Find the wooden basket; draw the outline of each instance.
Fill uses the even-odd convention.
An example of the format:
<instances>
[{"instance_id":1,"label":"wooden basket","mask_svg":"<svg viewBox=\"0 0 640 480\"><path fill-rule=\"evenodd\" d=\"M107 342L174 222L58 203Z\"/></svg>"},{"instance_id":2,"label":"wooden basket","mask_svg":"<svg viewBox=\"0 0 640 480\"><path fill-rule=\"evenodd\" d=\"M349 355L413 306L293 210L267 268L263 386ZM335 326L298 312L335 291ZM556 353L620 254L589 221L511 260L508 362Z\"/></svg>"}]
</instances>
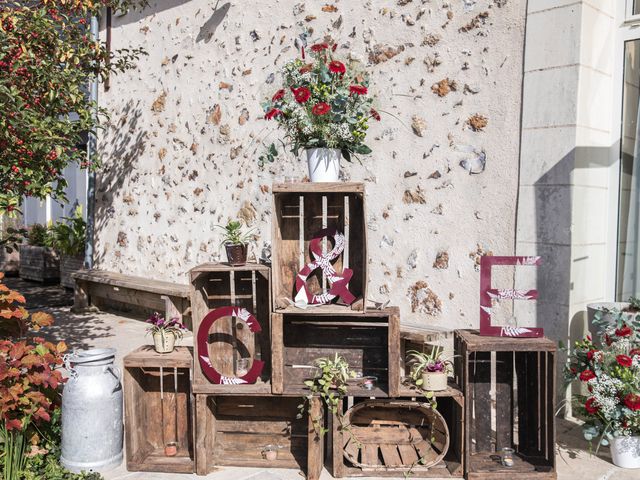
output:
<instances>
[{"instance_id":1,"label":"wooden basket","mask_svg":"<svg viewBox=\"0 0 640 480\"><path fill-rule=\"evenodd\" d=\"M449 431L443 416L437 411L424 404L409 401L373 400L356 404L345 413L344 422L348 427L348 432L343 434L344 457L355 466L366 472L373 471L417 472L426 470L442 461L447 453L449 446Z\"/></svg>"},{"instance_id":2,"label":"wooden basket","mask_svg":"<svg viewBox=\"0 0 640 480\"><path fill-rule=\"evenodd\" d=\"M335 228L345 236L346 244L344 251L332 264L338 274L348 267L354 272L348 286L349 290L357 299L350 305L341 305L342 309L364 310L367 281L366 216L364 194L364 183L344 183L289 183L273 185L273 244L272 248L273 282L273 300L277 311L289 309L296 294L295 284L298 273L311 260L309 251L311 239L323 228ZM328 287L328 282L320 269L310 275L306 282L310 291L316 294ZM318 307L314 310L326 308L337 308L337 305Z\"/></svg>"},{"instance_id":3,"label":"wooden basket","mask_svg":"<svg viewBox=\"0 0 640 480\"><path fill-rule=\"evenodd\" d=\"M260 325L261 331L254 334L245 322L238 317L226 316L216 321L209 329L208 348L206 352L199 351L197 340L195 342L195 359L193 385L193 392L199 393L271 394L270 367L271 363L270 328L270 270L267 266L255 264L233 267L226 264L211 263L198 266L191 270L191 305L195 340L197 338L200 326L208 313L217 308L230 306L244 308L254 316ZM199 359L204 353L219 373L229 378L238 377L238 358L250 358L252 362L257 360L264 361L264 368L256 383L242 384L214 384L205 374Z\"/></svg>"}]
</instances>

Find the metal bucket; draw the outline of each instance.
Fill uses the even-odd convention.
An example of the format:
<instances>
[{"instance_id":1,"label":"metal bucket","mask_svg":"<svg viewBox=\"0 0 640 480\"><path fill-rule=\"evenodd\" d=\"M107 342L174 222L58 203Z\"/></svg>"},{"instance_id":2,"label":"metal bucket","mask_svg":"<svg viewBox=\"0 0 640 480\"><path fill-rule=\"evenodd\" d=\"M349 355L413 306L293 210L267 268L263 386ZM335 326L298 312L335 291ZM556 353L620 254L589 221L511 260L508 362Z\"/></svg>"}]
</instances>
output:
<instances>
[{"instance_id":1,"label":"metal bucket","mask_svg":"<svg viewBox=\"0 0 640 480\"><path fill-rule=\"evenodd\" d=\"M74 473L94 471L104 472L119 466L123 457L123 396L120 371L114 364L116 350L111 348L75 352L65 357L65 365L69 372L70 376L64 387L62 397L62 438L60 463Z\"/></svg>"}]
</instances>

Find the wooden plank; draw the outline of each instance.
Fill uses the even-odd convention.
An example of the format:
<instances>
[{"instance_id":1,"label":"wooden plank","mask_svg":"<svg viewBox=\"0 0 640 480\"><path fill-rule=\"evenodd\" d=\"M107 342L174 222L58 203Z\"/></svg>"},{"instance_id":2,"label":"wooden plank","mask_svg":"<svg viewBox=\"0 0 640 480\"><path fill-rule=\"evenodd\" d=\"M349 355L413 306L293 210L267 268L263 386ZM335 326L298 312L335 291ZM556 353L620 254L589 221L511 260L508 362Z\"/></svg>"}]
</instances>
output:
<instances>
[{"instance_id":1,"label":"wooden plank","mask_svg":"<svg viewBox=\"0 0 640 480\"><path fill-rule=\"evenodd\" d=\"M416 449L413 445L398 445L398 449L402 462L406 466L410 466L417 463L419 459Z\"/></svg>"},{"instance_id":2,"label":"wooden plank","mask_svg":"<svg viewBox=\"0 0 640 480\"><path fill-rule=\"evenodd\" d=\"M555 472L556 466L556 457L555 459L556 449L555 443L556 435L556 417L555 413L556 385L556 353L550 352L546 354L545 389L546 396L545 403L547 410L545 420L546 446L545 456Z\"/></svg>"},{"instance_id":3,"label":"wooden plank","mask_svg":"<svg viewBox=\"0 0 640 480\"><path fill-rule=\"evenodd\" d=\"M126 288L130 288L136 290L140 289L157 294L187 298L189 295L189 285L175 284L177 283L149 279L145 277L139 277L112 272L93 270L75 272L72 277L77 280L82 280L89 283L101 284Z\"/></svg>"},{"instance_id":4,"label":"wooden plank","mask_svg":"<svg viewBox=\"0 0 640 480\"><path fill-rule=\"evenodd\" d=\"M534 352L516 352L515 357L516 371L518 382L518 451L530 456L540 455L539 442L539 423L540 419L539 412L538 376L539 372L538 367L538 353Z\"/></svg>"},{"instance_id":5,"label":"wooden plank","mask_svg":"<svg viewBox=\"0 0 640 480\"><path fill-rule=\"evenodd\" d=\"M378 455L379 449L377 445L371 444L363 444L361 449L362 453L362 463L365 465L369 465L374 466L379 465Z\"/></svg>"},{"instance_id":6,"label":"wooden plank","mask_svg":"<svg viewBox=\"0 0 640 480\"><path fill-rule=\"evenodd\" d=\"M199 394L196 397L196 436L195 453L196 475L207 475L210 471L208 460L209 458L209 442L214 443L216 434L215 429L215 417L211 414L207 404L207 395Z\"/></svg>"},{"instance_id":7,"label":"wooden plank","mask_svg":"<svg viewBox=\"0 0 640 480\"><path fill-rule=\"evenodd\" d=\"M321 475L324 463L324 438L320 436L314 427L314 419L324 425L324 411L322 403L320 399L316 397L311 400L310 411L307 420L307 449L308 453L307 464L307 480L319 480Z\"/></svg>"},{"instance_id":8,"label":"wooden plank","mask_svg":"<svg viewBox=\"0 0 640 480\"><path fill-rule=\"evenodd\" d=\"M273 394L282 394L284 390L284 356L283 333L283 314L274 313L271 317L271 326L272 330L271 341L271 359L272 363L271 376L271 386Z\"/></svg>"},{"instance_id":9,"label":"wooden plank","mask_svg":"<svg viewBox=\"0 0 640 480\"><path fill-rule=\"evenodd\" d=\"M519 351L524 352L528 351L532 352L537 351L549 351L554 352L558 349L556 343L547 338L523 338L501 337L480 336L478 330L455 330L466 344L468 351Z\"/></svg>"},{"instance_id":10,"label":"wooden plank","mask_svg":"<svg viewBox=\"0 0 640 480\"><path fill-rule=\"evenodd\" d=\"M402 378L400 366L404 359L402 359L400 345L400 315L398 307L393 307L390 314L388 322L388 374L389 396L394 397L398 397Z\"/></svg>"},{"instance_id":11,"label":"wooden plank","mask_svg":"<svg viewBox=\"0 0 640 480\"><path fill-rule=\"evenodd\" d=\"M296 182L294 183L276 183L272 185L272 192L275 193L364 193L365 189L364 183L354 182Z\"/></svg>"},{"instance_id":12,"label":"wooden plank","mask_svg":"<svg viewBox=\"0 0 640 480\"><path fill-rule=\"evenodd\" d=\"M402 461L399 454L397 446L388 444L380 444L380 449L385 466L390 467L396 467L402 465Z\"/></svg>"},{"instance_id":13,"label":"wooden plank","mask_svg":"<svg viewBox=\"0 0 640 480\"><path fill-rule=\"evenodd\" d=\"M491 411L493 410L492 401L490 393L491 389L491 356L490 352L474 352L472 356L472 362L470 376L473 383L473 422L472 437L475 441L476 451L492 451Z\"/></svg>"},{"instance_id":14,"label":"wooden plank","mask_svg":"<svg viewBox=\"0 0 640 480\"><path fill-rule=\"evenodd\" d=\"M190 368L193 361L193 351L192 347L176 347L174 351L170 353L164 354L157 353L152 345L144 345L133 351L123 358L123 363L125 367L165 367Z\"/></svg>"},{"instance_id":15,"label":"wooden plank","mask_svg":"<svg viewBox=\"0 0 640 480\"><path fill-rule=\"evenodd\" d=\"M257 263L248 262L244 265L238 266L232 266L227 263L210 262L201 264L189 270L192 280L194 274L210 272L227 272L231 271L240 272L244 271L249 272L254 271L259 272L266 276L270 270L268 266Z\"/></svg>"},{"instance_id":16,"label":"wooden plank","mask_svg":"<svg viewBox=\"0 0 640 480\"><path fill-rule=\"evenodd\" d=\"M495 449L498 451L505 447L513 447L513 442L512 434L513 430L513 363L514 359L513 352L496 352L496 444Z\"/></svg>"}]
</instances>

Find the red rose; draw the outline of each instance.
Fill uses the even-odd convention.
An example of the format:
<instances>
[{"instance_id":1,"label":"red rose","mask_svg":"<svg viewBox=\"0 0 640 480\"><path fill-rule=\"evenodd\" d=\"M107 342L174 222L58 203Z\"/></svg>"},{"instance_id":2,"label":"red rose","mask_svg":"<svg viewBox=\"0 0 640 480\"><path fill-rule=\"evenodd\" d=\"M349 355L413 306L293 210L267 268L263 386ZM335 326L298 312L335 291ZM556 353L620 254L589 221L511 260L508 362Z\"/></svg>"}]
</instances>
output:
<instances>
[{"instance_id":1,"label":"red rose","mask_svg":"<svg viewBox=\"0 0 640 480\"><path fill-rule=\"evenodd\" d=\"M351 85L349 88L351 94L362 95L366 95L368 92L367 87L360 85Z\"/></svg>"},{"instance_id":2,"label":"red rose","mask_svg":"<svg viewBox=\"0 0 640 480\"><path fill-rule=\"evenodd\" d=\"M293 88L291 89L294 95L295 99L298 103L304 103L308 101L311 96L311 93L309 89L305 87L301 87L297 88Z\"/></svg>"},{"instance_id":3,"label":"red rose","mask_svg":"<svg viewBox=\"0 0 640 480\"><path fill-rule=\"evenodd\" d=\"M596 374L592 371L588 369L587 369L580 373L579 379L582 380L580 381L586 382L596 377Z\"/></svg>"},{"instance_id":4,"label":"red rose","mask_svg":"<svg viewBox=\"0 0 640 480\"><path fill-rule=\"evenodd\" d=\"M371 107L370 112L371 117L378 121L382 120L381 119L379 112L372 108Z\"/></svg>"},{"instance_id":5,"label":"red rose","mask_svg":"<svg viewBox=\"0 0 640 480\"><path fill-rule=\"evenodd\" d=\"M618 363L618 364L624 367L631 367L632 365L632 358L626 355L619 355L615 357Z\"/></svg>"},{"instance_id":6,"label":"red rose","mask_svg":"<svg viewBox=\"0 0 640 480\"><path fill-rule=\"evenodd\" d=\"M312 113L319 116L324 115L330 112L331 108L328 104L324 102L320 102L313 106L312 111Z\"/></svg>"},{"instance_id":7,"label":"red rose","mask_svg":"<svg viewBox=\"0 0 640 480\"><path fill-rule=\"evenodd\" d=\"M270 120L283 113L282 111L276 108L272 108L272 109L268 111L265 115L265 119L268 120Z\"/></svg>"},{"instance_id":8,"label":"red rose","mask_svg":"<svg viewBox=\"0 0 640 480\"><path fill-rule=\"evenodd\" d=\"M277 91L272 98L272 102L275 102L285 97L285 90L283 89L281 89Z\"/></svg>"},{"instance_id":9,"label":"red rose","mask_svg":"<svg viewBox=\"0 0 640 480\"><path fill-rule=\"evenodd\" d=\"M631 350L629 354L632 357L638 355L640 355L640 348L635 348Z\"/></svg>"},{"instance_id":10,"label":"red rose","mask_svg":"<svg viewBox=\"0 0 640 480\"><path fill-rule=\"evenodd\" d=\"M591 350L587 352L587 359L590 361L592 361L596 352L596 350Z\"/></svg>"},{"instance_id":11,"label":"red rose","mask_svg":"<svg viewBox=\"0 0 640 480\"><path fill-rule=\"evenodd\" d=\"M619 337L624 337L629 336L633 333L630 327L626 325L625 324L622 328L618 329L615 330L615 335Z\"/></svg>"},{"instance_id":12,"label":"red rose","mask_svg":"<svg viewBox=\"0 0 640 480\"><path fill-rule=\"evenodd\" d=\"M586 411L590 414L596 414L599 409L598 405L593 405L595 401L596 400L592 397L586 400L585 407Z\"/></svg>"},{"instance_id":13,"label":"red rose","mask_svg":"<svg viewBox=\"0 0 640 480\"><path fill-rule=\"evenodd\" d=\"M612 341L610 337L608 336L610 335L605 334L605 342L607 346L610 346L612 343Z\"/></svg>"},{"instance_id":14,"label":"red rose","mask_svg":"<svg viewBox=\"0 0 640 480\"><path fill-rule=\"evenodd\" d=\"M634 411L640 410L640 395L633 393L628 393L624 398L624 402L626 406L630 409Z\"/></svg>"},{"instance_id":15,"label":"red rose","mask_svg":"<svg viewBox=\"0 0 640 480\"><path fill-rule=\"evenodd\" d=\"M326 43L319 43L311 46L311 50L314 52L320 52L329 48L328 44Z\"/></svg>"},{"instance_id":16,"label":"red rose","mask_svg":"<svg viewBox=\"0 0 640 480\"><path fill-rule=\"evenodd\" d=\"M329 65L329 70L333 73L337 74L341 74L341 75L346 73L346 68L344 64L338 61L333 60L335 61L330 62Z\"/></svg>"}]
</instances>

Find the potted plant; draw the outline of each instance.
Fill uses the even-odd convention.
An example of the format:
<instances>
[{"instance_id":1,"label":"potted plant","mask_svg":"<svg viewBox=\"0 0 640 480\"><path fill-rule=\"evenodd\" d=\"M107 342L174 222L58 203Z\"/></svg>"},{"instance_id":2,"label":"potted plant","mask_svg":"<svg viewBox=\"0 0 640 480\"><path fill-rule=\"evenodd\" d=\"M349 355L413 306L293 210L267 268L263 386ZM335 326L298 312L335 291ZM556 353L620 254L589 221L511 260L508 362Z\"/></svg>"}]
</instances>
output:
<instances>
[{"instance_id":1,"label":"potted plant","mask_svg":"<svg viewBox=\"0 0 640 480\"><path fill-rule=\"evenodd\" d=\"M587 305L588 318L590 327L592 326L597 316L607 322L613 322L619 311L629 317L634 316L640 312L640 298L632 297L626 302L602 302L592 303Z\"/></svg>"},{"instance_id":2,"label":"potted plant","mask_svg":"<svg viewBox=\"0 0 640 480\"><path fill-rule=\"evenodd\" d=\"M598 329L598 339L600 343L596 344L590 336L576 342L573 348L569 349L565 375L567 386L573 381L579 381L587 388L572 396L574 411L584 421L583 430L586 440L598 439L598 448L602 445L610 445L613 464L625 468L640 468L640 315L631 317L619 311L612 320L599 318L594 321Z\"/></svg>"},{"instance_id":3,"label":"potted plant","mask_svg":"<svg viewBox=\"0 0 640 480\"><path fill-rule=\"evenodd\" d=\"M85 246L86 230L86 223L83 218L81 206L78 206L75 211L73 217L64 217L52 227L52 243L60 258L60 282L64 287L71 288L75 288L75 282L71 275L74 272L82 269L84 260L83 255Z\"/></svg>"},{"instance_id":4,"label":"potted plant","mask_svg":"<svg viewBox=\"0 0 640 480\"><path fill-rule=\"evenodd\" d=\"M225 247L228 263L233 266L238 266L246 264L247 258L247 250L248 242L251 241L253 229L243 232L241 221L229 221L226 226L217 226L224 230L222 243Z\"/></svg>"},{"instance_id":5,"label":"potted plant","mask_svg":"<svg viewBox=\"0 0 640 480\"><path fill-rule=\"evenodd\" d=\"M311 182L335 182L339 180L340 160L342 156L349 162L353 154L368 154L372 152L364 143L369 121L373 119L380 120L380 114L372 107L373 99L369 96L367 75L359 68L357 62L338 59L335 53L338 44L330 45L324 42L311 45L306 58L304 47L300 57L286 63L282 71L283 82L280 89L262 104L266 120L275 120L284 131L285 140L291 145L291 150L296 156L305 149ZM266 154L260 157L260 162L273 161L278 151L272 143Z\"/></svg>"},{"instance_id":6,"label":"potted plant","mask_svg":"<svg viewBox=\"0 0 640 480\"><path fill-rule=\"evenodd\" d=\"M152 334L154 342L155 351L159 353L171 353L175 347L175 342L183 337L183 331L187 329L184 324L181 323L179 319L175 318L167 320L158 313L156 312L145 321L151 325L147 328L147 332Z\"/></svg>"},{"instance_id":7,"label":"potted plant","mask_svg":"<svg viewBox=\"0 0 640 480\"><path fill-rule=\"evenodd\" d=\"M60 276L60 268L59 259L52 247L52 240L51 229L41 224L33 224L28 230L26 237L26 243L20 244L20 277L24 279L42 282L58 280Z\"/></svg>"},{"instance_id":8,"label":"potted plant","mask_svg":"<svg viewBox=\"0 0 640 480\"><path fill-rule=\"evenodd\" d=\"M342 428L342 412L339 411L339 405L340 401L347 393L347 385L349 380L356 377L356 373L350 369L348 362L343 357L336 353L333 358L327 357L322 357L315 360L315 365L318 369L319 373L315 378L307 380L303 383L310 389L310 394L305 397L305 401L298 406L299 410L298 418L301 418L303 413L308 409L309 402L314 395L319 395L327 407L328 411L338 417ZM328 430L321 424L319 419L311 418L317 433L322 436Z\"/></svg>"},{"instance_id":9,"label":"potted plant","mask_svg":"<svg viewBox=\"0 0 640 480\"><path fill-rule=\"evenodd\" d=\"M411 367L411 378L416 386L420 387L426 391L439 391L446 390L448 385L448 377L452 369L452 364L449 358L444 357L444 351L443 347L435 345L429 352L420 352L413 350L408 352L407 360Z\"/></svg>"}]
</instances>

